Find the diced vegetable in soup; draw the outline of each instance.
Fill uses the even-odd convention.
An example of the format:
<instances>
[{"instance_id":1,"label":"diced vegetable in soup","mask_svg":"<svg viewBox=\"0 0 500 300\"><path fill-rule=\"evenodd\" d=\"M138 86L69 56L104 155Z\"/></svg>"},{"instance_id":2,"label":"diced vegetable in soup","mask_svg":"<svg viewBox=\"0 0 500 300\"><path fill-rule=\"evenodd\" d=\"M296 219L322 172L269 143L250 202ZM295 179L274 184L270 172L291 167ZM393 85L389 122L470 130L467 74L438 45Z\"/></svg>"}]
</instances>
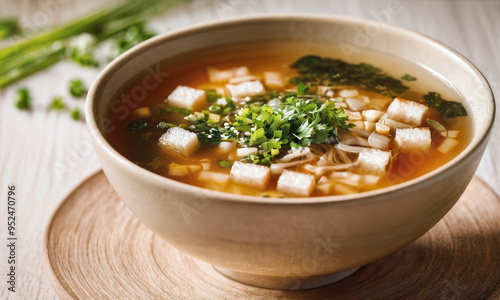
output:
<instances>
[{"instance_id":1,"label":"diced vegetable in soup","mask_svg":"<svg viewBox=\"0 0 500 300\"><path fill-rule=\"evenodd\" d=\"M415 178L436 168L450 160L466 147L470 132L466 109L458 102L443 99L437 91L420 93L406 86L407 69L399 70L400 77L390 76L386 71L367 63L350 63L337 59L307 54L291 62L275 55L272 59L258 58L211 64L201 64L187 68L179 68L173 77L149 94L146 100L126 114L113 108L110 117L116 129L108 134L109 142L126 157L148 170L178 181L214 190L263 197L299 197L337 195L364 192L389 186ZM418 78L411 85L418 84Z\"/></svg>"}]
</instances>

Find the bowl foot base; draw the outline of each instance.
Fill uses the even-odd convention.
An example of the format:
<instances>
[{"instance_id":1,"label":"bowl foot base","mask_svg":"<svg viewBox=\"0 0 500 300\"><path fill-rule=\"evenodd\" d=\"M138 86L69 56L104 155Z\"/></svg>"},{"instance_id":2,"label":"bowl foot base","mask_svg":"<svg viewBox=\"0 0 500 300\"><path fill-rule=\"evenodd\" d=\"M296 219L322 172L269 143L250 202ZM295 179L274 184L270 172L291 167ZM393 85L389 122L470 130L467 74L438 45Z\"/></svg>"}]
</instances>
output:
<instances>
[{"instance_id":1,"label":"bowl foot base","mask_svg":"<svg viewBox=\"0 0 500 300\"><path fill-rule=\"evenodd\" d=\"M359 267L340 272L322 275L308 276L284 276L286 277L253 274L235 271L219 267L213 266L215 270L216 270L223 275L235 281L252 286L270 289L285 290L299 290L310 289L325 286L342 280L349 276L359 269Z\"/></svg>"}]
</instances>

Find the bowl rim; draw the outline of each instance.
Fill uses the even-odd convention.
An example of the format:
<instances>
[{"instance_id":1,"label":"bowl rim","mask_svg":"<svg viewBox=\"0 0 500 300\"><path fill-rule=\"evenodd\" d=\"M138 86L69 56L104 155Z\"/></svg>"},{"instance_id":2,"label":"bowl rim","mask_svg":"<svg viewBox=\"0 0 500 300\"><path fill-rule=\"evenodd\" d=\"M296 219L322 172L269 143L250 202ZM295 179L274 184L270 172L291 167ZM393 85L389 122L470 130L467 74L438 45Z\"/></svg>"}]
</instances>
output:
<instances>
[{"instance_id":1,"label":"bowl rim","mask_svg":"<svg viewBox=\"0 0 500 300\"><path fill-rule=\"evenodd\" d=\"M94 140L94 146L103 149L119 163L139 174L143 178L157 185L169 186L175 189L191 190L204 193L205 197L220 201L271 204L317 204L335 202L346 202L363 201L373 199L383 194L390 194L413 188L432 180L452 170L461 161L473 155L483 143L487 143L494 123L496 112L496 106L494 95L488 82L482 73L466 58L454 49L435 39L412 30L386 23L355 17L331 14L303 13L273 13L267 14L249 15L199 23L162 33L136 46L122 54L106 66L99 74L92 84L87 95L85 111L87 125ZM326 22L338 22L362 25L371 25L382 24L384 30L411 36L416 39L420 39L441 48L450 55L458 59L468 67L486 89L487 97L486 101L492 103L492 110L488 116L487 127L480 136L472 136L472 141L464 150L451 160L439 167L416 178L391 186L359 193L346 195L334 195L307 197L264 198L257 196L243 195L207 189L174 180L152 172L137 165L126 158L111 146L99 129L94 115L95 97L99 91L101 84L121 66L136 57L158 44L171 41L183 36L198 33L223 26L232 26L248 24L259 22L281 22L289 20L295 21Z\"/></svg>"}]
</instances>

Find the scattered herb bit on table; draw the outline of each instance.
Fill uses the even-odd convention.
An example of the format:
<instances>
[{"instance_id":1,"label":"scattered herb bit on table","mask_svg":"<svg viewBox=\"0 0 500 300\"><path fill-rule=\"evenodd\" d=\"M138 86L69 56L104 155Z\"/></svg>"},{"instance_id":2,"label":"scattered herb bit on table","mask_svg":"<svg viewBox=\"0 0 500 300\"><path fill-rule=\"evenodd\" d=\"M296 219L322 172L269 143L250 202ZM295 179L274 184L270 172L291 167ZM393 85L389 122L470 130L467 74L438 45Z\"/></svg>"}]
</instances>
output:
<instances>
[{"instance_id":1,"label":"scattered herb bit on table","mask_svg":"<svg viewBox=\"0 0 500 300\"><path fill-rule=\"evenodd\" d=\"M81 119L82 115L81 117L81 112L79 108L75 108L70 111L70 115L72 119L77 120Z\"/></svg>"},{"instance_id":2,"label":"scattered herb bit on table","mask_svg":"<svg viewBox=\"0 0 500 300\"><path fill-rule=\"evenodd\" d=\"M30 92L27 87L22 87L16 91L16 98L15 102L16 106L19 110L30 110L32 106L32 98L30 94Z\"/></svg>"},{"instance_id":3,"label":"scattered herb bit on table","mask_svg":"<svg viewBox=\"0 0 500 300\"><path fill-rule=\"evenodd\" d=\"M65 104L62 98L62 97L57 96L53 98L49 106L50 109L52 110L59 111L65 108Z\"/></svg>"},{"instance_id":4,"label":"scattered herb bit on table","mask_svg":"<svg viewBox=\"0 0 500 300\"><path fill-rule=\"evenodd\" d=\"M81 79L72 79L69 84L69 91L71 95L78 98L82 97L87 94L87 89Z\"/></svg>"}]
</instances>

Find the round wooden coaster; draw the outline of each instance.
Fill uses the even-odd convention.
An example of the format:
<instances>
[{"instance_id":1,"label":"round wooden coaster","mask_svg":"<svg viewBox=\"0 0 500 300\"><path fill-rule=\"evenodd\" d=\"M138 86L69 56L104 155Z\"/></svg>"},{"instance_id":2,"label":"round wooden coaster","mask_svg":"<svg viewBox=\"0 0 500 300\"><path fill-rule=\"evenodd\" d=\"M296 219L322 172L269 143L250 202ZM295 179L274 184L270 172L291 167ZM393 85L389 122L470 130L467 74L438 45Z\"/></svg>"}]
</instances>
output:
<instances>
[{"instance_id":1,"label":"round wooden coaster","mask_svg":"<svg viewBox=\"0 0 500 300\"><path fill-rule=\"evenodd\" d=\"M321 288L298 291L283 291L263 289L244 285L228 279L214 270L210 264L200 261L180 252L155 235L139 222L118 197L101 171L88 178L68 196L55 213L47 229L45 239L45 262L54 286L62 299L267 299L277 298L296 299L495 299L500 297L500 199L481 181L475 177L463 196L449 214L428 233L412 244L383 259L362 267L352 275L340 282Z\"/></svg>"}]
</instances>

